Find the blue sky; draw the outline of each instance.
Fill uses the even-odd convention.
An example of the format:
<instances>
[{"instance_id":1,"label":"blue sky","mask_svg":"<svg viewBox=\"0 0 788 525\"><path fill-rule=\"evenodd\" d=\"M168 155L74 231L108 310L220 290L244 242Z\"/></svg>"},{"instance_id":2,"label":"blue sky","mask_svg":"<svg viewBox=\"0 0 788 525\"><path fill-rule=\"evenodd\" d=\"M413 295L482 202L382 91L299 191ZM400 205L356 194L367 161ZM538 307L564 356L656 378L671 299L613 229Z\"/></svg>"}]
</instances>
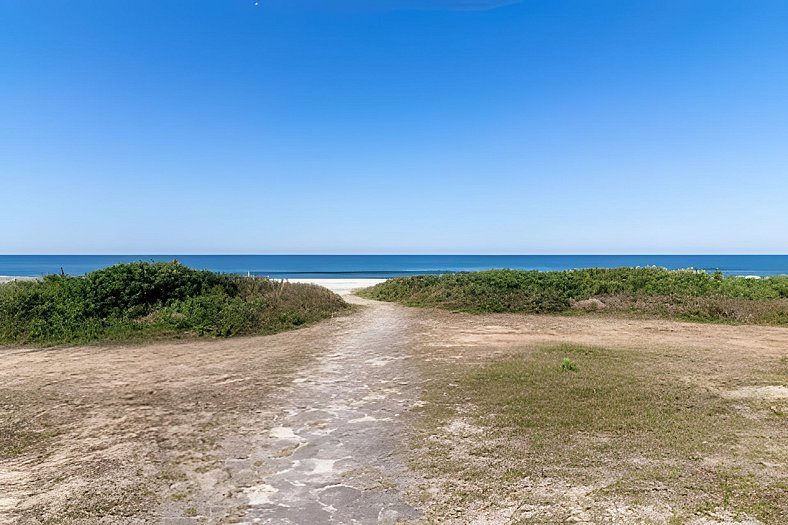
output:
<instances>
[{"instance_id":1,"label":"blue sky","mask_svg":"<svg viewBox=\"0 0 788 525\"><path fill-rule=\"evenodd\" d=\"M0 0L0 187L2 191L0 253L787 253L788 239L788 1L671 1L339 0L96 1Z\"/></svg>"}]
</instances>

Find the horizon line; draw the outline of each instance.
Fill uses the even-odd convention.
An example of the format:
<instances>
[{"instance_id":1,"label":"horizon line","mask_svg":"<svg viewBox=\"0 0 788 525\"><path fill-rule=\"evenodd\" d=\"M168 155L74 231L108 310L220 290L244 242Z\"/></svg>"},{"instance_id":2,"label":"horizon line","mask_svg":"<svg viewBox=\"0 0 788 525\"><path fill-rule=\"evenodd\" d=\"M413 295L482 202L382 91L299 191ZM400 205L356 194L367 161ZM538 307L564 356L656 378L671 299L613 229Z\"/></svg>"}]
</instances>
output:
<instances>
[{"instance_id":1,"label":"horizon line","mask_svg":"<svg viewBox=\"0 0 788 525\"><path fill-rule=\"evenodd\" d=\"M788 253L710 252L667 252L645 253L598 252L594 253L548 253L544 252L532 253L499 252L447 253L418 253L414 252L402 253L361 253L357 252L343 253L330 252L326 253L286 253L282 252L272 253L236 253L232 252L210 253L123 253L119 252L105 253L92 252L86 253L68 252L70 253L0 253L0 257L29 256L307 256L443 256L788 256Z\"/></svg>"}]
</instances>

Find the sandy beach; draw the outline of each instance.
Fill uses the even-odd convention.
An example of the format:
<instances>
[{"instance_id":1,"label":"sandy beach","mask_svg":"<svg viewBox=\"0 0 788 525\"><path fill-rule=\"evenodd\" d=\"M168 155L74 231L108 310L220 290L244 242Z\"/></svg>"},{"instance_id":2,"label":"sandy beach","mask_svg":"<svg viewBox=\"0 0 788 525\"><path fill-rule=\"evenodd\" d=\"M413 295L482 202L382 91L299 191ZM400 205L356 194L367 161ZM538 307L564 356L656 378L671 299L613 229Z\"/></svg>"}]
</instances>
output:
<instances>
[{"instance_id":1,"label":"sandy beach","mask_svg":"<svg viewBox=\"0 0 788 525\"><path fill-rule=\"evenodd\" d=\"M16 281L24 281L35 280L39 278L37 277L12 276L0 276L0 284Z\"/></svg>"},{"instance_id":2,"label":"sandy beach","mask_svg":"<svg viewBox=\"0 0 788 525\"><path fill-rule=\"evenodd\" d=\"M327 288L340 295L346 295L355 290L372 286L386 281L386 279L378 279L361 278L357 279L287 279L287 281L294 283L298 283L315 284Z\"/></svg>"},{"instance_id":3,"label":"sandy beach","mask_svg":"<svg viewBox=\"0 0 788 525\"><path fill-rule=\"evenodd\" d=\"M285 281L297 283L315 284L329 289L341 295L347 294L354 290L371 286L385 281L385 279L367 279L361 278L359 279L285 279ZM35 280L39 277L13 276L0 276L0 284L14 281L31 280Z\"/></svg>"}]
</instances>

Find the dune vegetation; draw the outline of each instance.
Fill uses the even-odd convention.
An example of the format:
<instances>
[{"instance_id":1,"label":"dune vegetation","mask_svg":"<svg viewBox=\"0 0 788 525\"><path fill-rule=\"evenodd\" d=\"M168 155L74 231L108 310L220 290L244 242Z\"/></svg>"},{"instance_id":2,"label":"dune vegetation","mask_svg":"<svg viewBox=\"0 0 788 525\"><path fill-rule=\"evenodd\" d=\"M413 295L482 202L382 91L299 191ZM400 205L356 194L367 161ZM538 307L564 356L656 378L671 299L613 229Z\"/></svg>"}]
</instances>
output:
<instances>
[{"instance_id":1,"label":"dune vegetation","mask_svg":"<svg viewBox=\"0 0 788 525\"><path fill-rule=\"evenodd\" d=\"M327 289L314 285L279 282L263 278L238 276L191 269L174 261L165 263L140 262L116 265L81 276L49 275L40 280L12 282L0 285L0 344L33 344L40 345L75 344L96 341L142 340L161 337L222 336L269 334L297 327L329 317L349 307L342 298Z\"/></svg>"},{"instance_id":2,"label":"dune vegetation","mask_svg":"<svg viewBox=\"0 0 788 525\"><path fill-rule=\"evenodd\" d=\"M751 279L693 270L670 270L653 267L641 268L587 269L550 272L511 270L494 270L466 273L398 277L364 290L359 295L373 299L397 302L410 306L433 307L476 313L509 312L536 313L568 313L579 312L616 313L700 321L771 324L788 324L788 276Z\"/></svg>"}]
</instances>

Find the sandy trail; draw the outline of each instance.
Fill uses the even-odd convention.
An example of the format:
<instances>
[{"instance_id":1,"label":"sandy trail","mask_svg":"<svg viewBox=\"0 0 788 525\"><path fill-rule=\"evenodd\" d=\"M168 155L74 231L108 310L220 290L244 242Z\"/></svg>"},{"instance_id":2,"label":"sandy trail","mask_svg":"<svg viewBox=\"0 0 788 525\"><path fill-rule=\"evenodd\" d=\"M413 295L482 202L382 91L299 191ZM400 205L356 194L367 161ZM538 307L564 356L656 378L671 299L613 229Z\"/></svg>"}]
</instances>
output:
<instances>
[{"instance_id":1,"label":"sandy trail","mask_svg":"<svg viewBox=\"0 0 788 525\"><path fill-rule=\"evenodd\" d=\"M419 512L403 500L401 483L408 476L404 459L407 427L403 417L419 397L418 370L409 363L410 312L400 307L350 298L354 302L367 305L354 324L332 339L313 367L295 377L292 387L273 400L279 409L269 433L270 438L263 448L268 469L273 472L260 483L245 490L251 506L246 519L256 523L396 523L418 516Z\"/></svg>"},{"instance_id":2,"label":"sandy trail","mask_svg":"<svg viewBox=\"0 0 788 525\"><path fill-rule=\"evenodd\" d=\"M419 372L410 355L414 311L394 305L366 301L350 296L349 301L362 304L356 312L300 330L264 337L156 343L136 346L95 346L47 349L0 348L0 423L25 430L28 422L42 422L29 430L55 434L17 457L0 458L0 523L58 523L72 519L86 523L236 523L395 523L420 514L405 501L405 491L416 485L407 470L408 411L420 396ZM109 509L111 513L92 517L89 508Z\"/></svg>"}]
</instances>

